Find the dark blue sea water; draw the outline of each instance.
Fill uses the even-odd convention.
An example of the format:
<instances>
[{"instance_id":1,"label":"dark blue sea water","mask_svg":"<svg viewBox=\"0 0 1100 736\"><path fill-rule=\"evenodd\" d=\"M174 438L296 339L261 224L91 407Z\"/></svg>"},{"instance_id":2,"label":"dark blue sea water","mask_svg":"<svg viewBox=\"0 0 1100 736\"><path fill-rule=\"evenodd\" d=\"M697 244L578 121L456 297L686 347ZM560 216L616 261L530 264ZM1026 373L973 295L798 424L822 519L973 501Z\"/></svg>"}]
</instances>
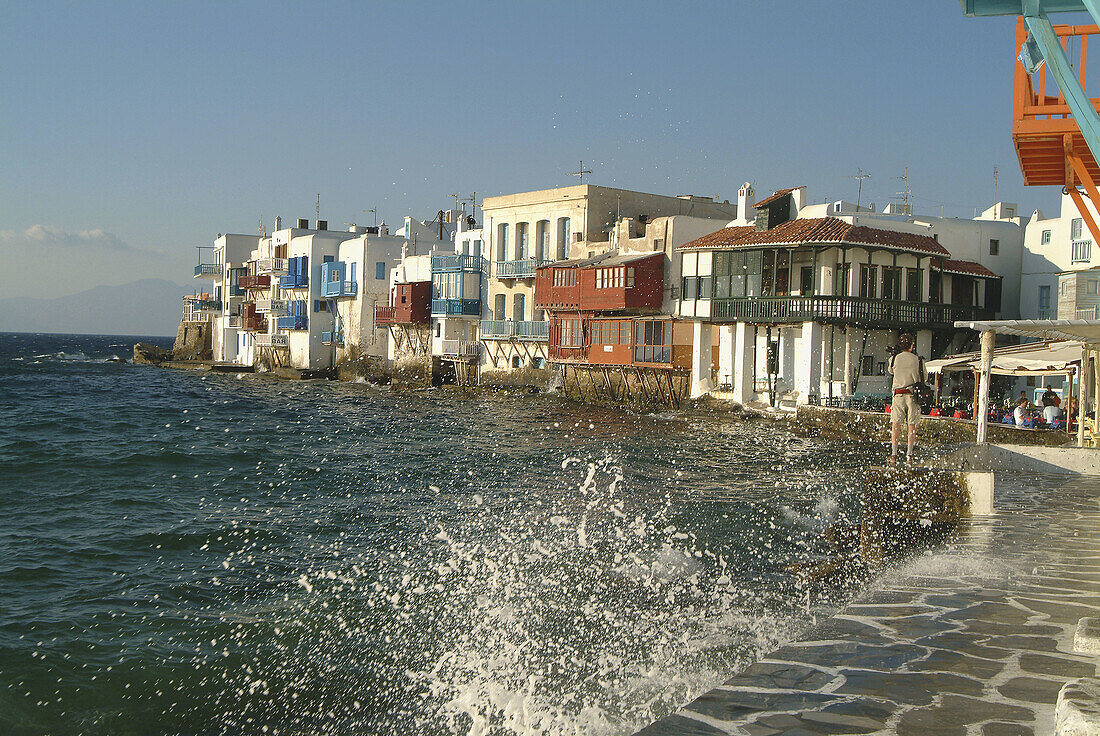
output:
<instances>
[{"instance_id":1,"label":"dark blue sea water","mask_svg":"<svg viewBox=\"0 0 1100 736\"><path fill-rule=\"evenodd\" d=\"M798 631L842 593L800 588L781 566L811 556L821 528L850 513L849 483L860 460L850 450L795 437L772 424L704 410L650 415L580 406L553 395L470 395L442 390L397 394L362 384L198 374L106 361L129 356L134 338L2 334L0 343L0 734L618 734L631 732L717 683Z\"/></svg>"}]
</instances>

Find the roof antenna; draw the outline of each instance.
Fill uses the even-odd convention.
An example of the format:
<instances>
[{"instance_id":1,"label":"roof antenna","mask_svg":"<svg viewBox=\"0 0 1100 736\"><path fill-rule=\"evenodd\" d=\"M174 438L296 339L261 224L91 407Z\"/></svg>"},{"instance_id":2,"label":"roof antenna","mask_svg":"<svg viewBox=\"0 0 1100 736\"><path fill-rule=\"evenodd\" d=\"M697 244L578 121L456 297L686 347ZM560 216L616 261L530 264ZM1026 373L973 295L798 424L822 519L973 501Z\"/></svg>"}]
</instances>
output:
<instances>
[{"instance_id":1,"label":"roof antenna","mask_svg":"<svg viewBox=\"0 0 1100 736\"><path fill-rule=\"evenodd\" d=\"M583 184L583 175L588 174L594 173L589 169L585 169L583 164L583 160L581 160L579 170L575 172L571 172L567 175L573 176L577 176L581 184Z\"/></svg>"},{"instance_id":2,"label":"roof antenna","mask_svg":"<svg viewBox=\"0 0 1100 736\"><path fill-rule=\"evenodd\" d=\"M857 175L849 176L844 178L854 178L858 180L857 195L856 212L858 215L861 199L862 180L872 177L869 173L864 173L862 169L857 167Z\"/></svg>"}]
</instances>

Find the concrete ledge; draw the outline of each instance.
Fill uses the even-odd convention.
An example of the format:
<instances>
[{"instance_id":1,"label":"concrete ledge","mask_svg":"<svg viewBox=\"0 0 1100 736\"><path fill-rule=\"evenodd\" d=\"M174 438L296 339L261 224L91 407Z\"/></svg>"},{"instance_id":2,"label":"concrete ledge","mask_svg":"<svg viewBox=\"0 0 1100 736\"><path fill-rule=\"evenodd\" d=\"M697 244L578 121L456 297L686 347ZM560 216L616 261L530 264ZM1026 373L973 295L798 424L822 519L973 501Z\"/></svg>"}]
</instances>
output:
<instances>
[{"instance_id":1,"label":"concrete ledge","mask_svg":"<svg viewBox=\"0 0 1100 736\"><path fill-rule=\"evenodd\" d=\"M1079 619L1074 638L1074 650L1080 653L1096 655L1100 655L1100 618L1092 617L1087 617Z\"/></svg>"},{"instance_id":2,"label":"concrete ledge","mask_svg":"<svg viewBox=\"0 0 1100 736\"><path fill-rule=\"evenodd\" d=\"M1100 450L1092 448L1062 447L1048 447L1010 444L993 444L982 446L970 443L944 460L955 468L971 471L1050 473L1070 473L1082 475L1100 475Z\"/></svg>"},{"instance_id":3,"label":"concrete ledge","mask_svg":"<svg viewBox=\"0 0 1100 736\"><path fill-rule=\"evenodd\" d=\"M1081 678L1066 683L1059 692L1055 713L1056 719L1056 736L1100 736L1100 678Z\"/></svg>"}]
</instances>

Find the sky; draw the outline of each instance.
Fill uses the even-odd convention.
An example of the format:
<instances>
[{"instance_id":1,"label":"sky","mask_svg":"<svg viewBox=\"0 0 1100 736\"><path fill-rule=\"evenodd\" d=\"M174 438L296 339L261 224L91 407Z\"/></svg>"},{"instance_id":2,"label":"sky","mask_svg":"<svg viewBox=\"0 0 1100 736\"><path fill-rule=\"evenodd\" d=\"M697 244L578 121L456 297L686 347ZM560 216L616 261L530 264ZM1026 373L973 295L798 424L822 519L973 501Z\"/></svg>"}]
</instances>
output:
<instances>
[{"instance_id":1,"label":"sky","mask_svg":"<svg viewBox=\"0 0 1100 736\"><path fill-rule=\"evenodd\" d=\"M256 233L259 224L315 217L316 201L331 227L382 220L398 225L407 213L425 220L454 203L453 194L484 196L572 185L580 162L593 171L587 182L663 194L717 195L733 201L741 182L753 181L760 196L778 188L806 185L811 202L856 198L856 172L867 172L861 199L880 208L899 194L906 166L917 212L969 218L994 201L993 168L999 168L998 199L1017 202L1022 212L1058 210L1057 188L1024 188L1011 139L1014 18L965 19L956 0L932 2L771 0L764 2L342 2L4 3L0 18L0 285L5 296L50 297L152 277L188 284L198 250L224 232Z\"/></svg>"}]
</instances>

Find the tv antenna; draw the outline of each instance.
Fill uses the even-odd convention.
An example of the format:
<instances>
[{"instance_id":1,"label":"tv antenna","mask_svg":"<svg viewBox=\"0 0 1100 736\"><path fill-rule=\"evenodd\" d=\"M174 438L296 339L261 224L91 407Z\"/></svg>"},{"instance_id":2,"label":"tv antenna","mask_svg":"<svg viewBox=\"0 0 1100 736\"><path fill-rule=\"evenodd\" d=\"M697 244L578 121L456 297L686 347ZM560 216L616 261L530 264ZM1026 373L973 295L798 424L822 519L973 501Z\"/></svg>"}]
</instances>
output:
<instances>
[{"instance_id":1,"label":"tv antenna","mask_svg":"<svg viewBox=\"0 0 1100 736\"><path fill-rule=\"evenodd\" d=\"M320 204L320 193L317 193L316 202L316 219L319 220Z\"/></svg>"},{"instance_id":2,"label":"tv antenna","mask_svg":"<svg viewBox=\"0 0 1100 736\"><path fill-rule=\"evenodd\" d=\"M998 201L997 197L998 191L998 180L999 174L997 166L993 166L993 204L995 205Z\"/></svg>"},{"instance_id":3,"label":"tv antenna","mask_svg":"<svg viewBox=\"0 0 1100 736\"><path fill-rule=\"evenodd\" d=\"M373 213L374 217L374 226L377 227L377 208L372 208L370 209L362 210L363 213Z\"/></svg>"},{"instance_id":4,"label":"tv antenna","mask_svg":"<svg viewBox=\"0 0 1100 736\"><path fill-rule=\"evenodd\" d=\"M571 172L567 175L573 176L577 176L581 184L583 184L583 175L588 174L594 173L589 169L585 169L583 164L583 160L581 160L579 170L575 172Z\"/></svg>"},{"instance_id":5,"label":"tv antenna","mask_svg":"<svg viewBox=\"0 0 1100 736\"><path fill-rule=\"evenodd\" d=\"M912 213L910 201L912 196L912 192L909 184L908 171L908 167L905 165L903 175L899 177L892 177L903 182L903 191L896 194L902 197L903 211L906 216L912 216Z\"/></svg>"},{"instance_id":6,"label":"tv antenna","mask_svg":"<svg viewBox=\"0 0 1100 736\"><path fill-rule=\"evenodd\" d=\"M257 232L260 234L261 238L267 238L267 233L266 228L263 223L262 213L259 215Z\"/></svg>"},{"instance_id":7,"label":"tv antenna","mask_svg":"<svg viewBox=\"0 0 1100 736\"><path fill-rule=\"evenodd\" d=\"M857 175L849 176L845 178L853 178L858 179L856 211L858 214L861 200L861 196L862 180L872 177L869 173L865 173L862 169L857 167Z\"/></svg>"},{"instance_id":8,"label":"tv antenna","mask_svg":"<svg viewBox=\"0 0 1100 736\"><path fill-rule=\"evenodd\" d=\"M463 202L469 202L471 205L471 209L470 216L475 218L476 214L477 203L476 192L472 192L470 197L460 200Z\"/></svg>"}]
</instances>

